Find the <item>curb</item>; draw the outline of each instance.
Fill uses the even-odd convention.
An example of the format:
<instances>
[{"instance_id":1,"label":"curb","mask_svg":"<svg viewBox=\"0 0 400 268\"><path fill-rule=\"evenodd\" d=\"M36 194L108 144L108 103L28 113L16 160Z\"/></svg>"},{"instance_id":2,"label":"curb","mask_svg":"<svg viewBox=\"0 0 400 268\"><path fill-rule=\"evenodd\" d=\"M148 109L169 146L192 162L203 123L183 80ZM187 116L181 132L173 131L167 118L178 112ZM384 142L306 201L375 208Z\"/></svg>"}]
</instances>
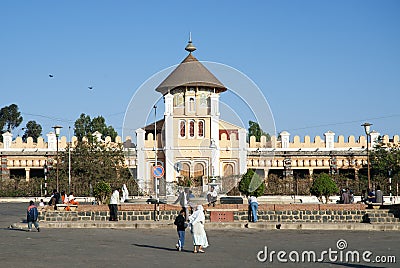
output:
<instances>
[{"instance_id":1,"label":"curb","mask_svg":"<svg viewBox=\"0 0 400 268\"><path fill-rule=\"evenodd\" d=\"M209 230L218 230L225 229L229 230L236 229L276 230L340 230L347 231L345 230L354 231L400 231L400 224L379 224L357 223L338 224L332 223L320 223L316 224L312 223L266 223L260 222L256 223L236 222L220 222L216 223L212 222L206 222L205 228ZM40 222L40 228L92 228L117 229L176 229L172 222L161 221L157 222L131 222L125 221L113 222L92 221L88 222ZM13 223L9 228L18 229L27 229L27 223Z\"/></svg>"}]
</instances>

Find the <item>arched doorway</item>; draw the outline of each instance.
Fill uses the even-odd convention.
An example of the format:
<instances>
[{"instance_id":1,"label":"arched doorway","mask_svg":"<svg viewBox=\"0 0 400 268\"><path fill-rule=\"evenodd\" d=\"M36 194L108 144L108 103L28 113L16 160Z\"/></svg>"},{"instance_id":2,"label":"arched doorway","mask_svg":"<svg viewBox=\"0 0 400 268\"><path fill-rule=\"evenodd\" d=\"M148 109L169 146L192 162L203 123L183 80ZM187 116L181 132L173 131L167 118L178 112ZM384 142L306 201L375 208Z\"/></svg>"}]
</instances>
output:
<instances>
[{"instance_id":1,"label":"arched doorway","mask_svg":"<svg viewBox=\"0 0 400 268\"><path fill-rule=\"evenodd\" d=\"M203 176L205 175L204 166L202 163L196 163L194 167L194 173L193 178L194 186L202 186Z\"/></svg>"},{"instance_id":2,"label":"arched doorway","mask_svg":"<svg viewBox=\"0 0 400 268\"><path fill-rule=\"evenodd\" d=\"M223 171L224 177L230 176L234 174L234 169L233 164L225 164L224 167Z\"/></svg>"},{"instance_id":3,"label":"arched doorway","mask_svg":"<svg viewBox=\"0 0 400 268\"><path fill-rule=\"evenodd\" d=\"M182 176L186 179L190 179L190 165L187 163L183 163L182 166L182 168L180 172L181 176Z\"/></svg>"}]
</instances>

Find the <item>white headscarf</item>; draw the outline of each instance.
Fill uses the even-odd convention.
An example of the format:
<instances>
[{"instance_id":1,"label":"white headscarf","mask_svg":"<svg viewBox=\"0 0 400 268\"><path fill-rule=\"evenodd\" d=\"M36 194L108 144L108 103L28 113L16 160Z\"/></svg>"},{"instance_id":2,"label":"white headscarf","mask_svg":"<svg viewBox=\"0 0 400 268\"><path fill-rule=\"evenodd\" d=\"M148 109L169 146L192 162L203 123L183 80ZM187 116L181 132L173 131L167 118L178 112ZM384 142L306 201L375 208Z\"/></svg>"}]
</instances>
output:
<instances>
[{"instance_id":1,"label":"white headscarf","mask_svg":"<svg viewBox=\"0 0 400 268\"><path fill-rule=\"evenodd\" d=\"M195 212L189 217L189 220L191 224L194 224L198 222L205 222L205 218L204 209L202 205L198 205Z\"/></svg>"}]
</instances>

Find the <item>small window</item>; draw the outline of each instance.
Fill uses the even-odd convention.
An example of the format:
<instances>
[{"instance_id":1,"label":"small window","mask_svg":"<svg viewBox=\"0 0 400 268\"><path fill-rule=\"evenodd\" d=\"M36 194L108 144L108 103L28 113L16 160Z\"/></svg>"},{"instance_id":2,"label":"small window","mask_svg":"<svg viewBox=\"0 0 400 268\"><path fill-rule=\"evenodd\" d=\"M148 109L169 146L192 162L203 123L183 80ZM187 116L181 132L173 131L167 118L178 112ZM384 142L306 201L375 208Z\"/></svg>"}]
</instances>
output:
<instances>
[{"instance_id":1,"label":"small window","mask_svg":"<svg viewBox=\"0 0 400 268\"><path fill-rule=\"evenodd\" d=\"M179 107L184 105L184 98L183 93L178 93L174 95L174 105L175 107Z\"/></svg>"},{"instance_id":2,"label":"small window","mask_svg":"<svg viewBox=\"0 0 400 268\"><path fill-rule=\"evenodd\" d=\"M189 112L194 112L195 110L195 99L191 97L189 100Z\"/></svg>"},{"instance_id":3,"label":"small window","mask_svg":"<svg viewBox=\"0 0 400 268\"><path fill-rule=\"evenodd\" d=\"M189 135L190 137L194 137L194 130L195 126L194 128L195 124L193 123L195 123L192 119L189 123Z\"/></svg>"},{"instance_id":4,"label":"small window","mask_svg":"<svg viewBox=\"0 0 400 268\"><path fill-rule=\"evenodd\" d=\"M204 120L203 122L202 120L198 122L198 136L200 137L204 137Z\"/></svg>"},{"instance_id":5,"label":"small window","mask_svg":"<svg viewBox=\"0 0 400 268\"><path fill-rule=\"evenodd\" d=\"M185 122L186 121L182 120L180 122L180 137L185 137L186 130L185 127Z\"/></svg>"}]
</instances>

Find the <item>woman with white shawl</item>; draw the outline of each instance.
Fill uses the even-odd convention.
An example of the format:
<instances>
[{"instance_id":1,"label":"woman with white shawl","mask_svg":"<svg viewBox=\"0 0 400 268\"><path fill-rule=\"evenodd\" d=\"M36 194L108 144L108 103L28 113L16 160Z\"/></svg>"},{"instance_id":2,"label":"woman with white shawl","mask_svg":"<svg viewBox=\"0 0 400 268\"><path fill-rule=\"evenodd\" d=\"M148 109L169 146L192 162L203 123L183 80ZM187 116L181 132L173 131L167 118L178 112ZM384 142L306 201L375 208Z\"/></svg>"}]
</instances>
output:
<instances>
[{"instance_id":1,"label":"woman with white shawl","mask_svg":"<svg viewBox=\"0 0 400 268\"><path fill-rule=\"evenodd\" d=\"M204 209L202 205L198 205L194 213L189 217L189 221L191 228L192 238L193 236L194 253L201 252L199 253L204 253L203 248L207 248L209 246L206 234L204 227L205 219ZM197 246L199 247L197 251Z\"/></svg>"}]
</instances>

